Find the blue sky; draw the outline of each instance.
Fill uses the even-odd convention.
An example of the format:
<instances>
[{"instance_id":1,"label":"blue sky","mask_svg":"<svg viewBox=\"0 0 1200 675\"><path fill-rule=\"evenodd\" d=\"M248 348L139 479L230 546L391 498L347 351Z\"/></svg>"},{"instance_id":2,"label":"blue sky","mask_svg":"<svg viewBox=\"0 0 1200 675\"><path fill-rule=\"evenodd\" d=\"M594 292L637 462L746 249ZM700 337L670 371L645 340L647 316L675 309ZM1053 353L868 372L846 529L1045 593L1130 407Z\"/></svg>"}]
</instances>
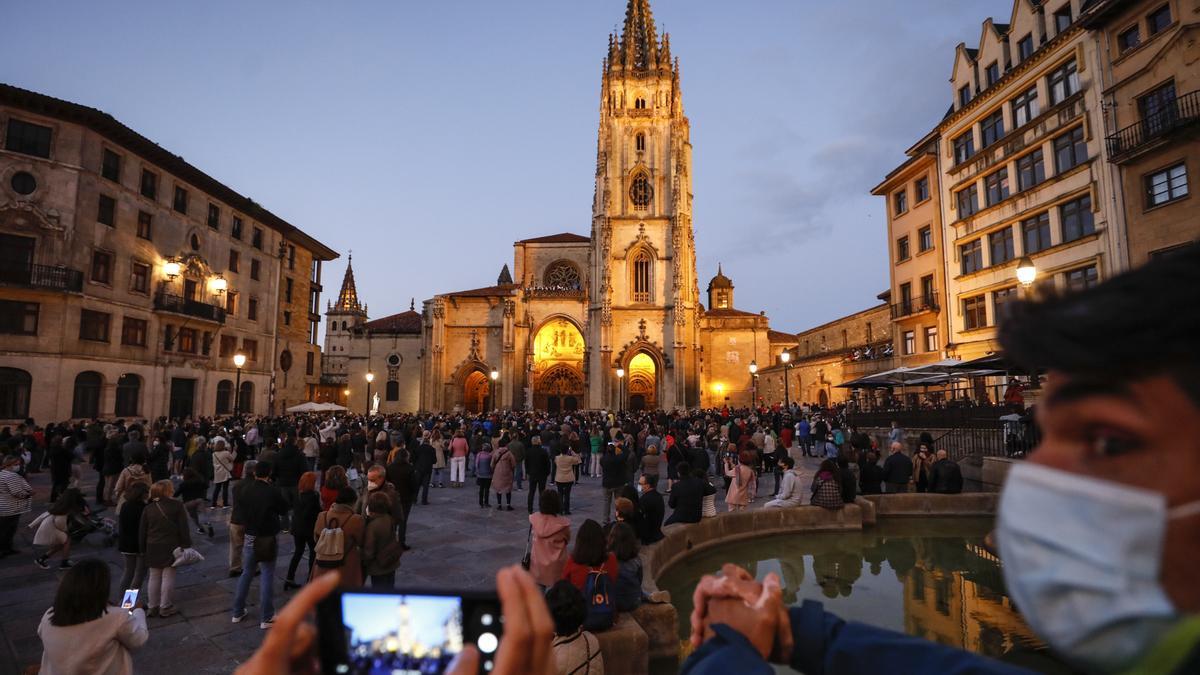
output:
<instances>
[{"instance_id":1,"label":"blue sky","mask_svg":"<svg viewBox=\"0 0 1200 675\"><path fill-rule=\"evenodd\" d=\"M408 309L409 298L493 284L517 239L565 231L589 234L600 77L609 32L623 21L626 0L480 0L317 2L90 2L76 1L5 3L0 81L100 108L341 252L353 249L359 291L373 318ZM701 291L720 263L735 282L739 309L768 312L775 329L796 332L872 305L888 284L884 202L868 193L949 106L953 47L961 40L974 47L986 16L1008 17L1012 4L998 0L814 2L810 0L651 0L656 23L672 35L672 52L681 58L684 104L693 126L696 237ZM325 300L335 297L345 266L345 256L324 268Z\"/></svg>"}]
</instances>

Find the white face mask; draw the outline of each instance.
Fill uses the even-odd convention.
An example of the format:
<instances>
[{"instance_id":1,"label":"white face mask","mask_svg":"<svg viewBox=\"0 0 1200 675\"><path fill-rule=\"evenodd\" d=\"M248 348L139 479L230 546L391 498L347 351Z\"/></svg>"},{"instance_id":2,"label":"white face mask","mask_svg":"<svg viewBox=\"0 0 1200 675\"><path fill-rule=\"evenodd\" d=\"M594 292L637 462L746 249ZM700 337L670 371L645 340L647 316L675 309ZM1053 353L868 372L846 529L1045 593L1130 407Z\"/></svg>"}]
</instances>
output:
<instances>
[{"instance_id":1,"label":"white face mask","mask_svg":"<svg viewBox=\"0 0 1200 675\"><path fill-rule=\"evenodd\" d=\"M378 489L382 486L382 482L378 481L370 481L369 479L368 484L369 489L373 491Z\"/></svg>"},{"instance_id":2,"label":"white face mask","mask_svg":"<svg viewBox=\"0 0 1200 675\"><path fill-rule=\"evenodd\" d=\"M1200 500L1168 510L1165 497L1159 493L1028 463L1018 463L1012 468L1003 491L997 523L997 536L1007 588L1029 625L1059 653L1090 671L1105 673L1123 671L1136 664L1169 628L1179 615L1158 581L1167 522L1200 513Z\"/></svg>"},{"instance_id":3,"label":"white face mask","mask_svg":"<svg viewBox=\"0 0 1200 675\"><path fill-rule=\"evenodd\" d=\"M636 485L636 490L639 495L643 494L644 490L643 485L639 483L639 484Z\"/></svg>"}]
</instances>

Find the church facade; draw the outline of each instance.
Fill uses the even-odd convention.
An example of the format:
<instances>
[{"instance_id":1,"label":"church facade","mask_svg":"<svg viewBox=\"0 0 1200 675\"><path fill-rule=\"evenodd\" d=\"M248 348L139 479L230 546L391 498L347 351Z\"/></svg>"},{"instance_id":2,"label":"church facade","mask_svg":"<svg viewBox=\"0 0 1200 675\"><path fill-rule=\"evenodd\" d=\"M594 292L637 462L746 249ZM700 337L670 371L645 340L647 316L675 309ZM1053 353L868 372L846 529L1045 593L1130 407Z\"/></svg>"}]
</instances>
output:
<instances>
[{"instance_id":1,"label":"church facade","mask_svg":"<svg viewBox=\"0 0 1200 675\"><path fill-rule=\"evenodd\" d=\"M337 304L328 310L324 378L330 388L342 387L350 409L366 409L369 398L365 384L370 373L381 412L510 409L562 410L611 408L668 409L749 404L754 390L751 365L766 364L791 343L770 329L766 316L734 309L732 281L719 272L708 287L707 310L698 285L692 211L692 151L689 121L683 110L679 61L672 56L669 35L657 33L648 0L629 0L622 35L610 35L601 84L594 201L589 235L562 233L515 242L512 268L505 264L494 285L438 295L406 312L372 322L358 299L350 267Z\"/></svg>"}]
</instances>

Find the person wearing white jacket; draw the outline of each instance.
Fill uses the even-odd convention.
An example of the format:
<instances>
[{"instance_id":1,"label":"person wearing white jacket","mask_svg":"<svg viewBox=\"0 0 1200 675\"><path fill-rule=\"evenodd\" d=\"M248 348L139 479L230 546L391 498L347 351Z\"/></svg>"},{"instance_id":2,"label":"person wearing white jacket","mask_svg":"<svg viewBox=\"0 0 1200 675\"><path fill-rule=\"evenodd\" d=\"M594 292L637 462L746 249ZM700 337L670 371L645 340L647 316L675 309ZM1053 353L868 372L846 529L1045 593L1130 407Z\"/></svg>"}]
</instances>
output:
<instances>
[{"instance_id":1,"label":"person wearing white jacket","mask_svg":"<svg viewBox=\"0 0 1200 675\"><path fill-rule=\"evenodd\" d=\"M213 467L213 490L211 500L211 507L216 509L218 493L222 494L222 506L230 506L229 493L229 485L233 475L233 469L236 458L233 452L229 450L226 440L220 436L213 439L212 463Z\"/></svg>"},{"instance_id":2,"label":"person wearing white jacket","mask_svg":"<svg viewBox=\"0 0 1200 675\"><path fill-rule=\"evenodd\" d=\"M44 649L39 672L43 675L82 675L87 674L126 675L134 673L131 651L140 648L148 639L145 610L140 607L126 609L108 605L107 599L110 591L110 578L108 565L97 559L85 559L64 574L57 590L53 606L44 613L37 630Z\"/></svg>"},{"instance_id":3,"label":"person wearing white jacket","mask_svg":"<svg viewBox=\"0 0 1200 675\"><path fill-rule=\"evenodd\" d=\"M800 474L795 468L795 460L789 456L783 456L778 459L778 463L783 472L782 480L777 498L769 501L765 504L763 508L785 508L802 505L803 497L800 488Z\"/></svg>"}]
</instances>

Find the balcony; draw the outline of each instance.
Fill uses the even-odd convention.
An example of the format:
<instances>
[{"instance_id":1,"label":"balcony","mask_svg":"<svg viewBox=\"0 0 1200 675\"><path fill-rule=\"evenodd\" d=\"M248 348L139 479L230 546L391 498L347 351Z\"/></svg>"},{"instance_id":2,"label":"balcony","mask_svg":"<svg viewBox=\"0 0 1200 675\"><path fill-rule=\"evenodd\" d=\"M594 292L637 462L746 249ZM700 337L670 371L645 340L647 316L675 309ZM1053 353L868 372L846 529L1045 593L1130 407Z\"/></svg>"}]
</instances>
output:
<instances>
[{"instance_id":1,"label":"balcony","mask_svg":"<svg viewBox=\"0 0 1200 675\"><path fill-rule=\"evenodd\" d=\"M60 266L51 266L32 264L10 264L0 266L0 283L7 285L18 286L29 288L78 293L82 292L83 280L83 272Z\"/></svg>"},{"instance_id":2,"label":"balcony","mask_svg":"<svg viewBox=\"0 0 1200 675\"><path fill-rule=\"evenodd\" d=\"M1110 136L1106 140L1110 161L1120 163L1130 160L1142 152L1173 136L1177 132L1200 121L1200 91L1194 91L1177 97L1157 113L1123 129Z\"/></svg>"},{"instance_id":3,"label":"balcony","mask_svg":"<svg viewBox=\"0 0 1200 675\"><path fill-rule=\"evenodd\" d=\"M155 310L169 312L188 316L220 324L225 324L226 312L221 307L190 299L180 296L160 291L155 294L154 303Z\"/></svg>"},{"instance_id":4,"label":"balcony","mask_svg":"<svg viewBox=\"0 0 1200 675\"><path fill-rule=\"evenodd\" d=\"M929 311L935 313L941 310L938 303L938 299L936 295L928 295L909 299L891 305L891 317L893 320L918 314Z\"/></svg>"}]
</instances>

